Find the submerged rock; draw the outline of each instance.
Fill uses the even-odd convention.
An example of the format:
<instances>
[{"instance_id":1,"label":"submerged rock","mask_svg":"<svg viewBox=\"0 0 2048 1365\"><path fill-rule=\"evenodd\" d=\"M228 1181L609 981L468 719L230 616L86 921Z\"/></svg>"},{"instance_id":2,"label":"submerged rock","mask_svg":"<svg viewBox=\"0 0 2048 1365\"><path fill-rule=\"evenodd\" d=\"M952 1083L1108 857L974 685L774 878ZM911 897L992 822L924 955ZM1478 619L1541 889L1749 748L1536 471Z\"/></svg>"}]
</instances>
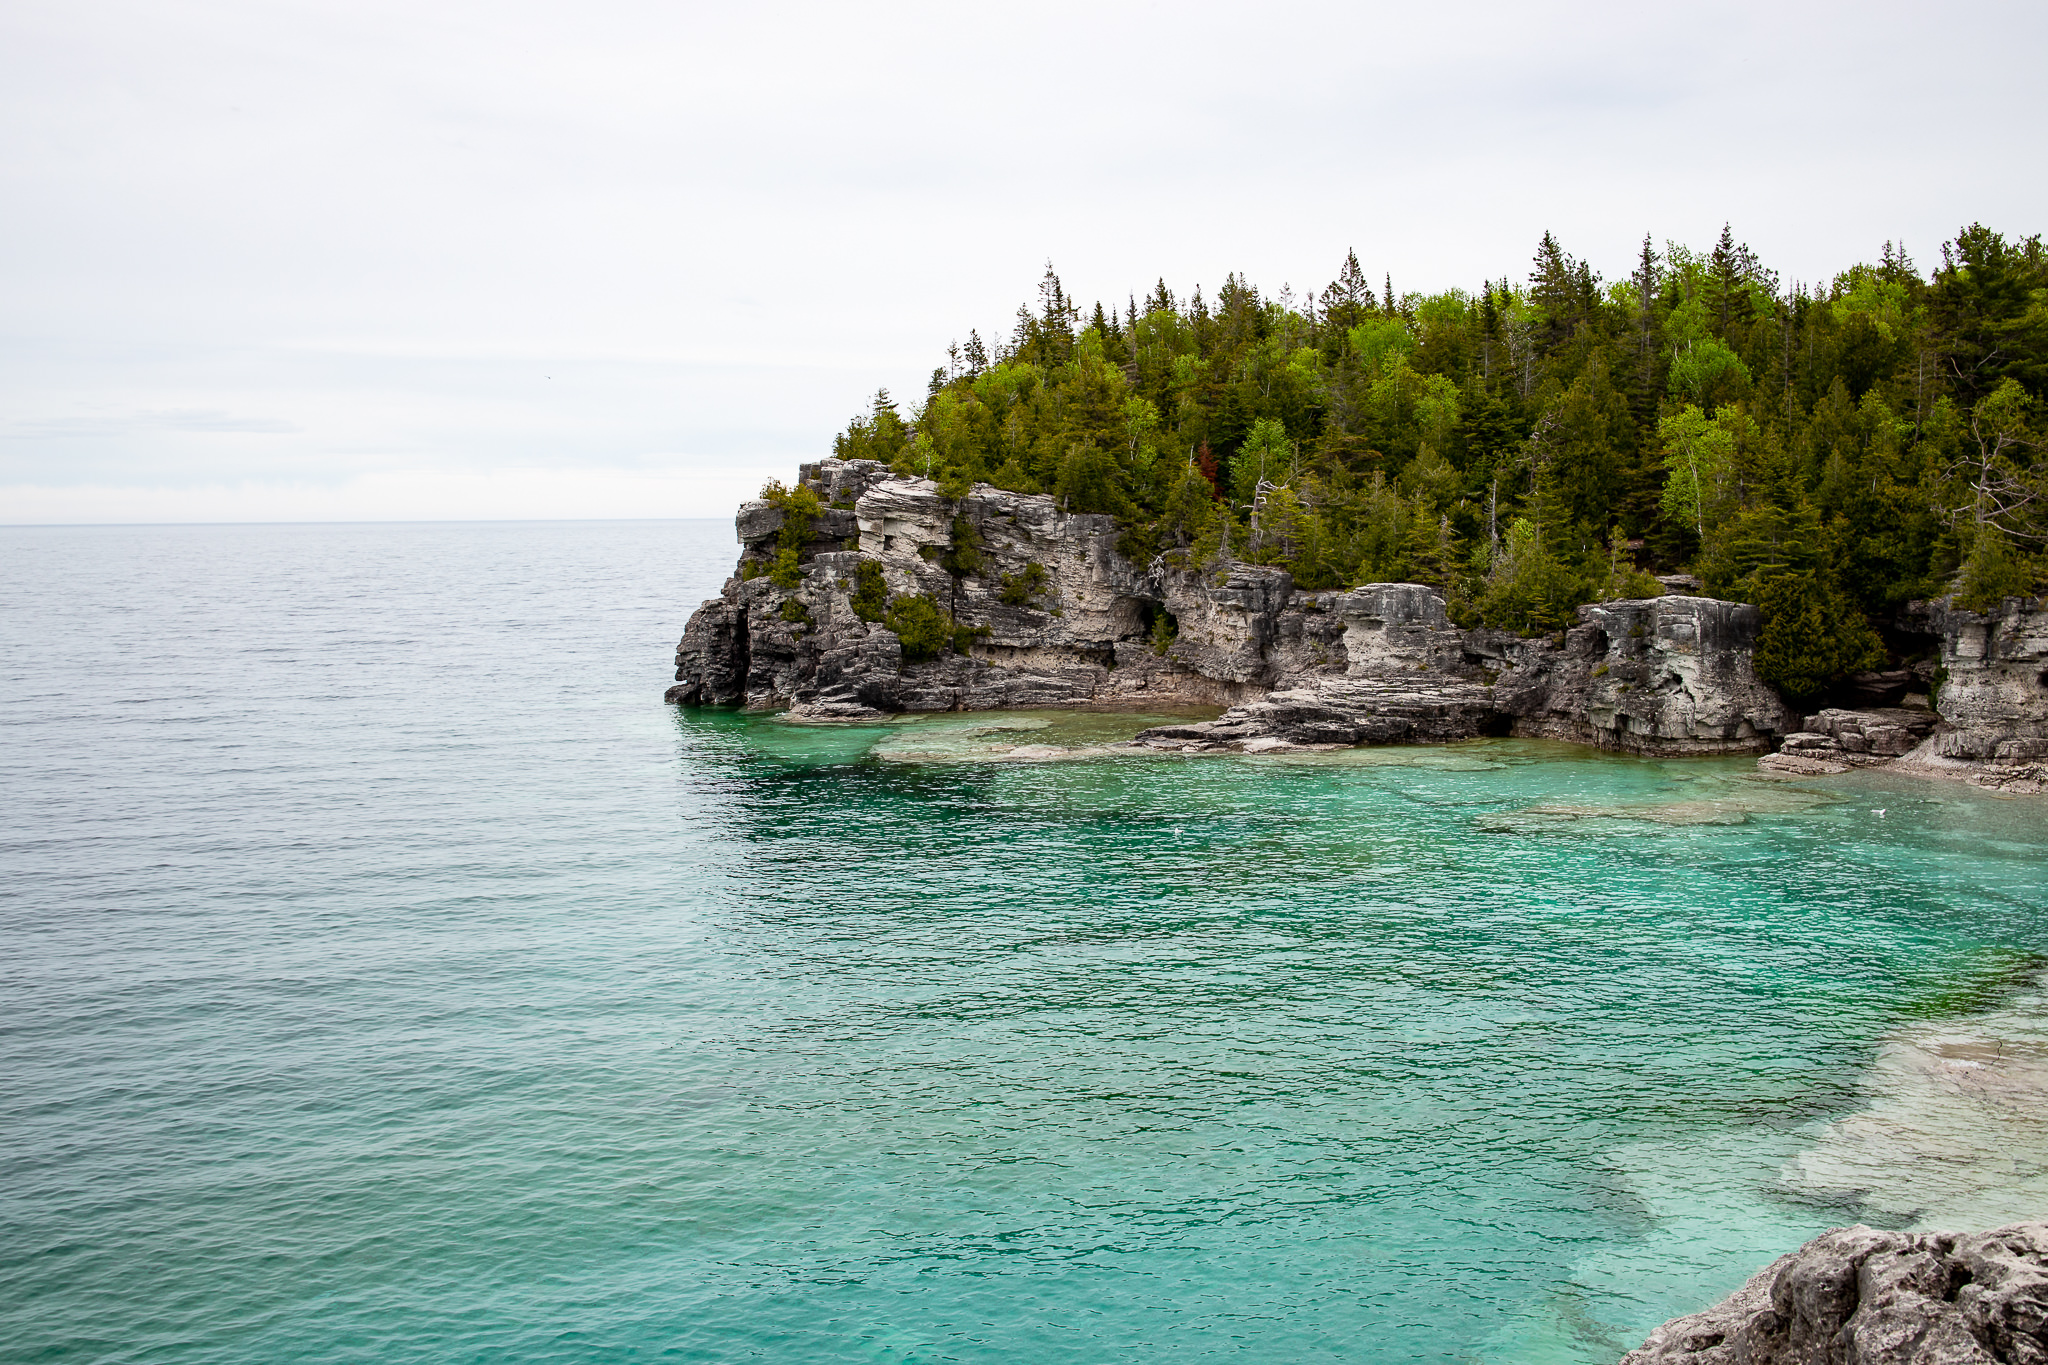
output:
<instances>
[{"instance_id":1,"label":"submerged rock","mask_svg":"<svg viewBox=\"0 0 2048 1365\"><path fill-rule=\"evenodd\" d=\"M693 616L678 648L670 702L788 708L795 719L868 719L900 712L1102 706L1137 709L1230 706L1221 720L1147 730L1137 741L1153 749L1267 751L1506 735L1559 738L1643 753L1765 752L1795 721L1752 670L1756 608L1698 597L1674 596L1582 606L1574 628L1547 639L1456 627L1437 591L1420 584L1371 584L1341 592L1302 592L1284 569L1225 562L1199 567L1133 563L1120 553L1112 517L1064 513L1054 499L976 485L959 499L875 462L830 459L802 466L800 481L824 506L800 539L797 575L778 584L769 570L788 541L785 510L765 500L744 504L736 521L743 548L738 573ZM853 607L862 563L875 565L890 598L927 597L954 624L958 649L921 661L907 658L897 633Z\"/></svg>"},{"instance_id":2,"label":"submerged rock","mask_svg":"<svg viewBox=\"0 0 2048 1365\"><path fill-rule=\"evenodd\" d=\"M1885 1232L1859 1225L1826 1233L1769 1266L1721 1304L1660 1326L1621 1365L2039 1365L2048 1361L2048 1223L2030 1221L1978 1234Z\"/></svg>"},{"instance_id":3,"label":"submerged rock","mask_svg":"<svg viewBox=\"0 0 2048 1365\"><path fill-rule=\"evenodd\" d=\"M1797 1199L1852 1204L1867 1214L1919 1228L1994 1225L2048 1211L2048 978L2042 978L1994 1010L1906 1025L1883 1043L1861 1087L1867 1096L1865 1108L1829 1123L1782 1171L1780 1184Z\"/></svg>"}]
</instances>

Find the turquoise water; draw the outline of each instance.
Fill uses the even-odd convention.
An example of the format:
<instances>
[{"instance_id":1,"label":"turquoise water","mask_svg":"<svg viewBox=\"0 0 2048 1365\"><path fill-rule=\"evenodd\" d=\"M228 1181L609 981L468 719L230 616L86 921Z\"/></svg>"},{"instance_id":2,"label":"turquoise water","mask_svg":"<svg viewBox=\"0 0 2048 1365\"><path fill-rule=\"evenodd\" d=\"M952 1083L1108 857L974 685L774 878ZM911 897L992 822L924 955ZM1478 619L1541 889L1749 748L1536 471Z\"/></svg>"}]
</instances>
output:
<instances>
[{"instance_id":1,"label":"turquoise water","mask_svg":"<svg viewBox=\"0 0 2048 1365\"><path fill-rule=\"evenodd\" d=\"M1921 1020L1996 1006L2048 953L2048 806L1875 775L1793 786L1753 781L1747 761L1654 762L1513 741L1300 758L1003 757L1014 743L1083 749L1142 724L1132 717L958 717L849 729L661 707L671 641L733 555L723 523L7 530L0 885L0 1356L17 1361L1609 1361L1664 1317L1701 1306L1807 1234L1860 1216L1855 1197L1801 1195L1782 1173L1828 1121L1855 1111L1878 1043Z\"/></svg>"}]
</instances>

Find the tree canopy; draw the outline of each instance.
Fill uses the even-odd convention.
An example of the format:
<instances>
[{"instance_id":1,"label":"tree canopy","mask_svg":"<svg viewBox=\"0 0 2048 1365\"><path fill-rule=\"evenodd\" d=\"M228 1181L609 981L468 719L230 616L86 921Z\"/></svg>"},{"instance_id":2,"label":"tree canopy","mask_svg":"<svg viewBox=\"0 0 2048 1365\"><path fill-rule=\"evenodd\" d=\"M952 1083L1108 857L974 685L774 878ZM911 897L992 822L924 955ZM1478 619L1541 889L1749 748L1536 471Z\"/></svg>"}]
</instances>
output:
<instances>
[{"instance_id":1,"label":"tree canopy","mask_svg":"<svg viewBox=\"0 0 2048 1365\"><path fill-rule=\"evenodd\" d=\"M1048 264L1036 306L1020 307L1008 340L950 345L922 403L905 414L884 390L834 443L840 456L876 458L961 491L972 481L1059 496L1070 510L1114 514L1129 556L1208 566L1223 558L1284 566L1307 588L1407 579L1440 587L1460 620L1528 629L1557 628L1580 602L1656 591L1645 571L1693 571L1710 594L1755 602L1826 636L1833 665L1869 658L1871 631L1911 598L1958 592L1969 606L2041 588L2048 531L2048 260L2039 235L2014 240L1976 224L1960 230L1929 277L1892 245L1820 286L1786 285L1727 229L1707 252L1646 240L1628 275L1608 281L1546 232L1526 276L1429 294L1376 290L1354 251L1320 293L1264 295L1240 275L1179 298L1160 280L1143 298L1083 311Z\"/></svg>"}]
</instances>

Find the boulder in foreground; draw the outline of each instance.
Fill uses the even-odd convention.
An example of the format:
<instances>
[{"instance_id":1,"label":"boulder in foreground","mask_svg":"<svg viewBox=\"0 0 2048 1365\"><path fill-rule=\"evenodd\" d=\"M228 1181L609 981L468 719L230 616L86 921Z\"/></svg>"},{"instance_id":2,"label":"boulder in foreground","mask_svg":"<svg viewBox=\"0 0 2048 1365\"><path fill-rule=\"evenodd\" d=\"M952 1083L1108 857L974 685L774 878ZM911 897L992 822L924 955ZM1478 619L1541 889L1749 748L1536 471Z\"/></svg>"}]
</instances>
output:
<instances>
[{"instance_id":1,"label":"boulder in foreground","mask_svg":"<svg viewBox=\"0 0 2048 1365\"><path fill-rule=\"evenodd\" d=\"M1721 1304L1660 1326L1621 1365L1974 1365L2048 1365L2048 1222L2028 1222L1976 1234L1885 1232L1858 1225L1829 1232L1773 1263Z\"/></svg>"}]
</instances>

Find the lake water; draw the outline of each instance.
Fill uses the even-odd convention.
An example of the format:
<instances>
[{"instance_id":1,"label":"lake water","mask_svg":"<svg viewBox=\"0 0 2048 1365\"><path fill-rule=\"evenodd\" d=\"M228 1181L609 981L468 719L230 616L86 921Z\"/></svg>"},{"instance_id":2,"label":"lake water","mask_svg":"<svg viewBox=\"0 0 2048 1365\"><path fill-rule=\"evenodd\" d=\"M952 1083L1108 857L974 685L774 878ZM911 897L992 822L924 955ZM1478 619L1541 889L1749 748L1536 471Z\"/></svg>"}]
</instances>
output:
<instances>
[{"instance_id":1,"label":"lake water","mask_svg":"<svg viewBox=\"0 0 2048 1365\"><path fill-rule=\"evenodd\" d=\"M1931 1028L2027 1028L2048 937L2048 806L1874 774L1789 786L1754 779L1749 760L1651 761L1512 740L1295 758L1114 756L1025 763L1000 757L1014 743L1080 747L1135 730L1130 717L979 716L841 729L661 706L673 639L734 558L727 523L6 529L0 711L0 1356L17 1361L1604 1361L1827 1225L2047 1215L2038 1150L2001 1149L1947 1187L1866 1141L1852 1180L1817 1159L1879 1095L1879 1047Z\"/></svg>"}]
</instances>

